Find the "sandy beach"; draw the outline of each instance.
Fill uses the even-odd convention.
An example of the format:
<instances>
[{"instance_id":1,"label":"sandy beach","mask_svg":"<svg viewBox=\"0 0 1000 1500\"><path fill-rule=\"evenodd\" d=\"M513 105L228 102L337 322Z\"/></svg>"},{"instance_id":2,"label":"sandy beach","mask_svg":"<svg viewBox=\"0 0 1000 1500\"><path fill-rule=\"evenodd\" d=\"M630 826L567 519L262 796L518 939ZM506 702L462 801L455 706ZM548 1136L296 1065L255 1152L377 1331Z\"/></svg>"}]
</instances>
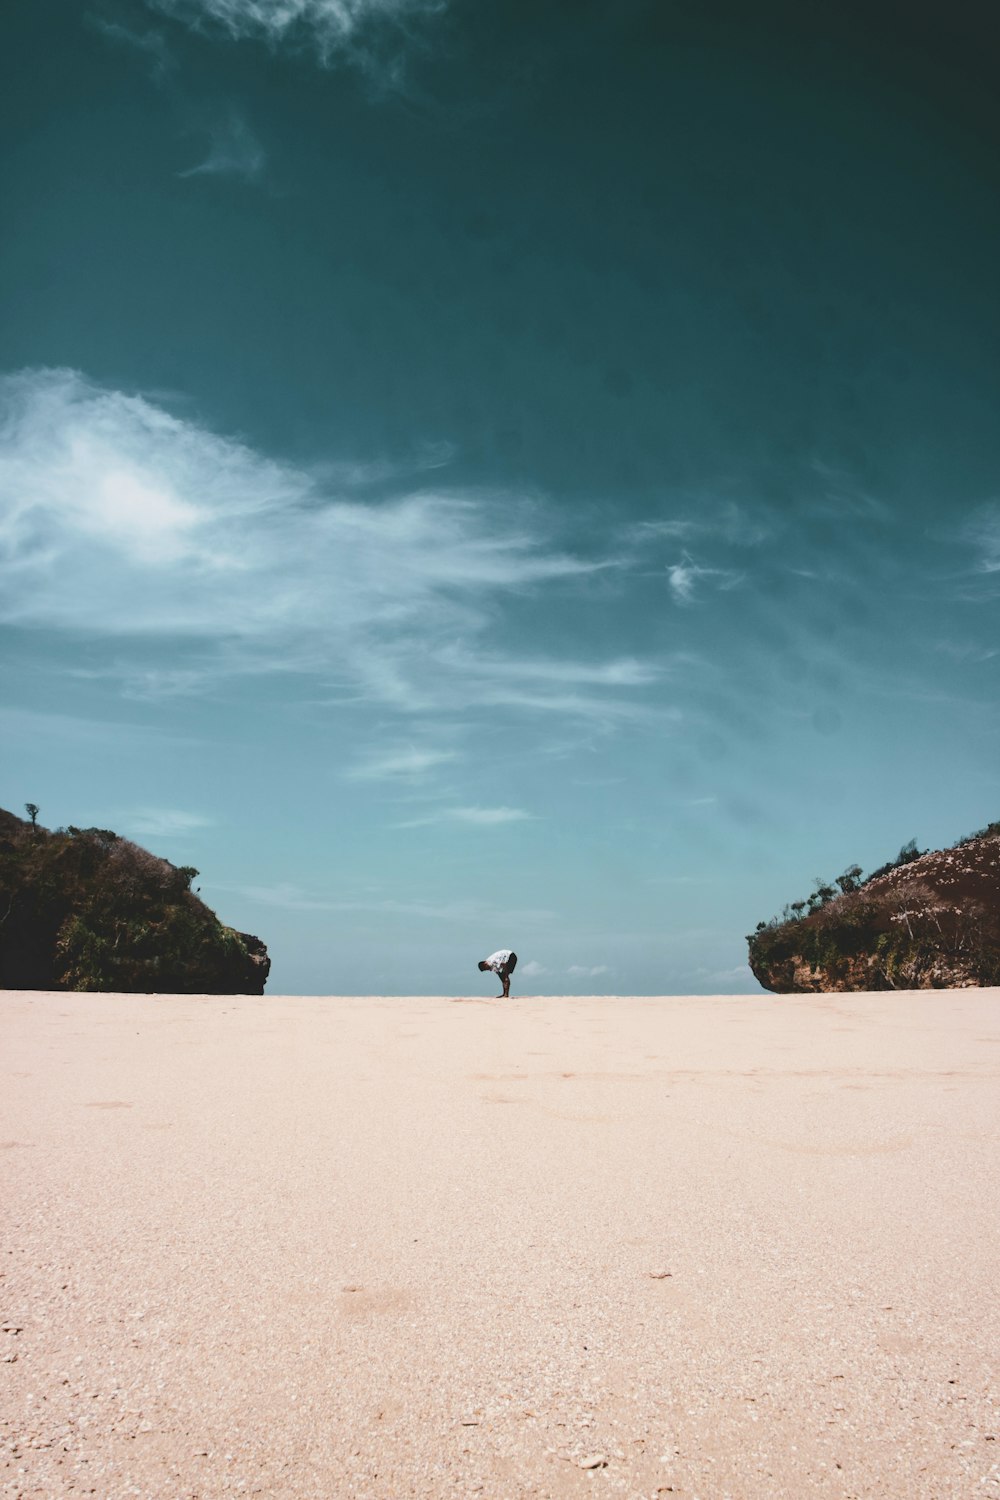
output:
<instances>
[{"instance_id":1,"label":"sandy beach","mask_svg":"<svg viewBox=\"0 0 1000 1500\"><path fill-rule=\"evenodd\" d=\"M212 1497L659 1497L748 1500L802 1497L1000 1498L1000 1318L997 1169L1000 1110L1000 990L870 995L547 999L151 997L3 992L0 1138L3 1186L0 1479L4 1496Z\"/></svg>"}]
</instances>

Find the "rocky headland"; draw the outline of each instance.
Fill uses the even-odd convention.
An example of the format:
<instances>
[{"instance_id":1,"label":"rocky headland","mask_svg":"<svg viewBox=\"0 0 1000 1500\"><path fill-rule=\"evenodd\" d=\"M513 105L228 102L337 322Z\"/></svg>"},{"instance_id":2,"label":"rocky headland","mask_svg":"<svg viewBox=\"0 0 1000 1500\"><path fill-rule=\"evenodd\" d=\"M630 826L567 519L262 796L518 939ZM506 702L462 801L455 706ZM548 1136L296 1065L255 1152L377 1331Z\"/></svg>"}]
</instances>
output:
<instances>
[{"instance_id":1,"label":"rocky headland","mask_svg":"<svg viewBox=\"0 0 1000 1500\"><path fill-rule=\"evenodd\" d=\"M189 887L198 873L192 866L178 867L109 830L69 828L50 831L36 824L37 808L30 823L0 808L0 988L155 993L263 994L271 965L262 940L224 925Z\"/></svg>"},{"instance_id":2,"label":"rocky headland","mask_svg":"<svg viewBox=\"0 0 1000 1500\"><path fill-rule=\"evenodd\" d=\"M947 988L1000 985L1000 821L942 851L920 852L912 840L893 861L863 879L860 867L852 866L829 885L820 881L808 899L790 904L779 917L762 923L748 936L750 969L764 988L781 993Z\"/></svg>"}]
</instances>

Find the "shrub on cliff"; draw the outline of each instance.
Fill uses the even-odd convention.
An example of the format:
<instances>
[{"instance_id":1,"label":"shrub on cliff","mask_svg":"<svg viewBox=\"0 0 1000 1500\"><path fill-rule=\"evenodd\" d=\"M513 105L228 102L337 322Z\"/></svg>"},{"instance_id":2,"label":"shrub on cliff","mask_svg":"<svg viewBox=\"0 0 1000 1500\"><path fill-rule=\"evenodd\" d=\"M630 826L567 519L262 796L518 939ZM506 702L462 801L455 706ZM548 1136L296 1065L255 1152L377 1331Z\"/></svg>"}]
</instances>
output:
<instances>
[{"instance_id":1,"label":"shrub on cliff","mask_svg":"<svg viewBox=\"0 0 1000 1500\"><path fill-rule=\"evenodd\" d=\"M225 926L189 889L197 871L191 866L177 867L109 830L69 828L50 832L0 809L0 987L163 993L262 993L270 964L260 941Z\"/></svg>"},{"instance_id":2,"label":"shrub on cliff","mask_svg":"<svg viewBox=\"0 0 1000 1500\"><path fill-rule=\"evenodd\" d=\"M750 967L763 987L781 992L939 987L1000 984L1000 823L993 823L944 851L920 852L912 839L895 858L862 880L859 866L853 866L835 881L841 894L821 882L808 900L788 905L780 917L761 923L748 938Z\"/></svg>"}]
</instances>

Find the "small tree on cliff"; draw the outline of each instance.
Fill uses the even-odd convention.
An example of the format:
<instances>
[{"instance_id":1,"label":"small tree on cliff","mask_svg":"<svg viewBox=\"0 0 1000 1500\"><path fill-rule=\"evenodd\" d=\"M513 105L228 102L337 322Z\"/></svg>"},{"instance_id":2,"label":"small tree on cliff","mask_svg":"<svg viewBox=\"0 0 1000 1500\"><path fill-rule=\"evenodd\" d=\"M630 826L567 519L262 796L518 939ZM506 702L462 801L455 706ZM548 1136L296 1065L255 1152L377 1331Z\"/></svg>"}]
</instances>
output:
<instances>
[{"instance_id":1,"label":"small tree on cliff","mask_svg":"<svg viewBox=\"0 0 1000 1500\"><path fill-rule=\"evenodd\" d=\"M26 802L24 806L31 820L31 824L33 829L37 826L37 820L40 810L39 806L31 802Z\"/></svg>"}]
</instances>

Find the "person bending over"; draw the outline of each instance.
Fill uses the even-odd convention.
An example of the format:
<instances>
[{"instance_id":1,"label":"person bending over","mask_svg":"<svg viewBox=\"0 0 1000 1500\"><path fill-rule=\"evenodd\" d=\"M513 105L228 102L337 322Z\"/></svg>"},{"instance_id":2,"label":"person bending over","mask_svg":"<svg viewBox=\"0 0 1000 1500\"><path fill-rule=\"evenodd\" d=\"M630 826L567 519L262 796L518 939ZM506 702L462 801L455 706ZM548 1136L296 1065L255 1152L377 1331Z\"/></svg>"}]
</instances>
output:
<instances>
[{"instance_id":1,"label":"person bending over","mask_svg":"<svg viewBox=\"0 0 1000 1500\"><path fill-rule=\"evenodd\" d=\"M502 982L502 998L509 998L510 977L517 963L517 956L512 950L500 950L492 954L489 958L478 963L479 970L483 972L493 971Z\"/></svg>"}]
</instances>

